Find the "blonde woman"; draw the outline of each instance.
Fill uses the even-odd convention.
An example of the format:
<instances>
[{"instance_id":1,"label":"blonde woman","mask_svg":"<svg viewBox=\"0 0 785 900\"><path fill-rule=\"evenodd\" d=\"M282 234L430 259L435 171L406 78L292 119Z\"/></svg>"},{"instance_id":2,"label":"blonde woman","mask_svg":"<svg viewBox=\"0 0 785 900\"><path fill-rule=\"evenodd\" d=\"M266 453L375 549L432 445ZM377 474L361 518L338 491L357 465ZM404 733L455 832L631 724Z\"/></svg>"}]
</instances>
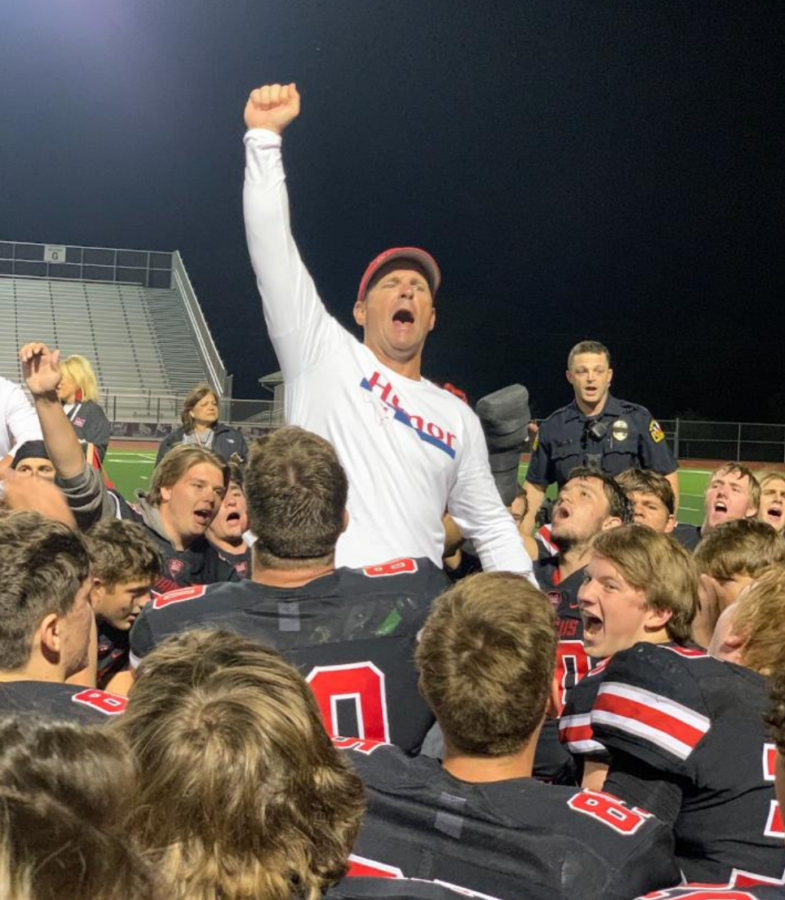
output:
<instances>
[{"instance_id":1,"label":"blonde woman","mask_svg":"<svg viewBox=\"0 0 785 900\"><path fill-rule=\"evenodd\" d=\"M98 403L99 395L96 377L89 361L84 356L73 355L60 362L62 378L57 388L57 395L65 410L84 449L89 462L94 463L94 454L102 464L111 437L111 424L104 411Z\"/></svg>"}]
</instances>

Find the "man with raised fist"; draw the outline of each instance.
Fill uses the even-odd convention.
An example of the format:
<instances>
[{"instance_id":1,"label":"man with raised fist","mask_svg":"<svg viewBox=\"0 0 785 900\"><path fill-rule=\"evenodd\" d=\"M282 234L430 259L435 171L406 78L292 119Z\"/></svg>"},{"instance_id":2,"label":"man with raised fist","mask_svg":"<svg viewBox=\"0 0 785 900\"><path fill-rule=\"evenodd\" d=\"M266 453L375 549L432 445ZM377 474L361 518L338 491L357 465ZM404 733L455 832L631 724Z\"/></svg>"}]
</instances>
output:
<instances>
[{"instance_id":1,"label":"man with raised fist","mask_svg":"<svg viewBox=\"0 0 785 900\"><path fill-rule=\"evenodd\" d=\"M422 351L436 318L434 299L442 276L432 255L415 247L390 248L375 258L363 274L354 306L354 318L365 334L361 344L327 313L299 254L290 229L288 202L281 152L281 134L300 113L300 96L294 84L259 87L251 93L245 110L247 158L244 199L247 239L270 337L277 353L286 386L286 420L327 438L335 447L350 479L348 529L338 542L338 564L354 567L377 563L396 557L428 557L440 566L444 542L442 518L447 508L465 537L473 539L485 570L501 569L531 574L531 563L509 514L504 509L490 471L484 437L478 419L465 403L421 376Z\"/></svg>"}]
</instances>

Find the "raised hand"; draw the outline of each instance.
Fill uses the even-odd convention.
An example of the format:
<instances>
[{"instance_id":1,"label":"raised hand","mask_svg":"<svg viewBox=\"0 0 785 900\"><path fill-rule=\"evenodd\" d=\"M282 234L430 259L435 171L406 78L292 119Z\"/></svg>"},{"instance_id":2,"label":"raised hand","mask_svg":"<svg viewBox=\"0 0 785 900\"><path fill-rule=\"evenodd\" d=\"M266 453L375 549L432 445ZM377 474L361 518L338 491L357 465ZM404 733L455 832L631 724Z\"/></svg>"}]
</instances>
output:
<instances>
[{"instance_id":1,"label":"raised hand","mask_svg":"<svg viewBox=\"0 0 785 900\"><path fill-rule=\"evenodd\" d=\"M285 85L275 84L262 86L252 91L245 108L245 126L250 129L255 128L266 129L279 134L300 114L300 98L295 83Z\"/></svg>"},{"instance_id":2,"label":"raised hand","mask_svg":"<svg viewBox=\"0 0 785 900\"><path fill-rule=\"evenodd\" d=\"M20 349L19 354L22 365L22 373L28 388L34 396L42 396L55 391L62 377L59 362L60 350L51 351L44 343L33 342L25 345Z\"/></svg>"}]
</instances>

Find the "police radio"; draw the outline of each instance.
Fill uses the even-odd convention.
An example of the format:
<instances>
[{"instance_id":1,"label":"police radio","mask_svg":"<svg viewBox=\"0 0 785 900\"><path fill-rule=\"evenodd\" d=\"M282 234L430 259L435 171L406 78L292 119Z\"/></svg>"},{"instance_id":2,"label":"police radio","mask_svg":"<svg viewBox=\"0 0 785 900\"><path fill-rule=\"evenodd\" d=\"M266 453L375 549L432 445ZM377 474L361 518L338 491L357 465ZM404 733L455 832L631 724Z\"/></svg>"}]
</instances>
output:
<instances>
[{"instance_id":1,"label":"police radio","mask_svg":"<svg viewBox=\"0 0 785 900\"><path fill-rule=\"evenodd\" d=\"M602 453L601 448L596 448L596 445L603 440L607 433L608 427L605 423L594 420L587 420L584 426L581 441L581 446L585 453L585 458L584 465L591 469L602 470ZM595 448L600 450L600 452L588 452L590 438Z\"/></svg>"}]
</instances>

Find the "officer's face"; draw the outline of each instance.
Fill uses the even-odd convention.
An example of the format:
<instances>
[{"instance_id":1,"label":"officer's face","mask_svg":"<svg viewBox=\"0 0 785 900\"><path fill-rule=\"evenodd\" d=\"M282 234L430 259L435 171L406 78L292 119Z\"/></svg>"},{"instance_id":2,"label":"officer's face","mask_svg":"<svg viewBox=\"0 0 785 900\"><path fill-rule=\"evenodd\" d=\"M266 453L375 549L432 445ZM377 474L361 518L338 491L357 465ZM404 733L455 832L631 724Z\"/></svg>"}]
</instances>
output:
<instances>
[{"instance_id":1,"label":"officer's face","mask_svg":"<svg viewBox=\"0 0 785 900\"><path fill-rule=\"evenodd\" d=\"M580 403L593 407L602 404L607 396L613 373L605 354L589 353L583 353L574 356L571 368L566 372L567 379L574 388L576 398Z\"/></svg>"},{"instance_id":2,"label":"officer's face","mask_svg":"<svg viewBox=\"0 0 785 900\"><path fill-rule=\"evenodd\" d=\"M636 523L646 525L656 531L667 533L672 531L675 526L675 519L661 499L652 493L637 491L631 493L630 498L634 506L634 519Z\"/></svg>"},{"instance_id":3,"label":"officer's face","mask_svg":"<svg viewBox=\"0 0 785 900\"><path fill-rule=\"evenodd\" d=\"M567 482L560 491L554 509L552 521L552 535L558 541L573 543L588 541L596 534L608 527L613 527L620 524L620 519L610 516L609 504L605 494L602 479L588 477L586 478L575 478Z\"/></svg>"},{"instance_id":4,"label":"officer's face","mask_svg":"<svg viewBox=\"0 0 785 900\"><path fill-rule=\"evenodd\" d=\"M750 482L748 476L724 468L717 471L712 478L705 496L705 517L703 527L703 532L710 530L725 522L755 516L757 510L750 498Z\"/></svg>"},{"instance_id":5,"label":"officer's face","mask_svg":"<svg viewBox=\"0 0 785 900\"><path fill-rule=\"evenodd\" d=\"M587 566L584 582L579 591L578 598L584 623L584 643L587 653L594 658L604 658L628 648L641 641L650 641L654 638L667 639L662 620L669 618L669 614L649 609L645 591L631 585L624 577L621 571L607 558L595 553Z\"/></svg>"},{"instance_id":6,"label":"officer's face","mask_svg":"<svg viewBox=\"0 0 785 900\"><path fill-rule=\"evenodd\" d=\"M777 531L781 533L785 530L785 479L777 477L772 477L761 486L761 500L757 518L761 521L768 523Z\"/></svg>"}]
</instances>

